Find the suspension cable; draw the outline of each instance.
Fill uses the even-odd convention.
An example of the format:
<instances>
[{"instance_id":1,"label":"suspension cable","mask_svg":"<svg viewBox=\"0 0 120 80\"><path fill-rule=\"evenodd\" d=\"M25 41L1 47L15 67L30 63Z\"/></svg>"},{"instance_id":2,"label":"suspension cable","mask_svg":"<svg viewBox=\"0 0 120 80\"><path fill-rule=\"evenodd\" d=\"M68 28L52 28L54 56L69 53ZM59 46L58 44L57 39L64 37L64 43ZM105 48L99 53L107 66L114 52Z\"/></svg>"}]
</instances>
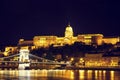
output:
<instances>
[{"instance_id":1,"label":"suspension cable","mask_svg":"<svg viewBox=\"0 0 120 80\"><path fill-rule=\"evenodd\" d=\"M20 53L13 55L6 57L1 57L0 59L10 58L21 54L18 54Z\"/></svg>"}]
</instances>

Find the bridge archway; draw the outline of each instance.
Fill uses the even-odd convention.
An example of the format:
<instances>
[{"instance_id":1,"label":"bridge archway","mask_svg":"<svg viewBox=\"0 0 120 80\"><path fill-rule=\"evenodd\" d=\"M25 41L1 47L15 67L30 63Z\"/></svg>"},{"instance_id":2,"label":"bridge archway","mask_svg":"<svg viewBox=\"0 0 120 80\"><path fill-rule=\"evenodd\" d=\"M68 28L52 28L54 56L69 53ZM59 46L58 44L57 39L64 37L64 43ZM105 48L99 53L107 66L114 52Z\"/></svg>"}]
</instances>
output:
<instances>
[{"instance_id":1,"label":"bridge archway","mask_svg":"<svg viewBox=\"0 0 120 80\"><path fill-rule=\"evenodd\" d=\"M30 51L27 49L22 49L18 52L20 52L19 55L19 67L17 68L22 69L29 68L30 66L29 53Z\"/></svg>"}]
</instances>

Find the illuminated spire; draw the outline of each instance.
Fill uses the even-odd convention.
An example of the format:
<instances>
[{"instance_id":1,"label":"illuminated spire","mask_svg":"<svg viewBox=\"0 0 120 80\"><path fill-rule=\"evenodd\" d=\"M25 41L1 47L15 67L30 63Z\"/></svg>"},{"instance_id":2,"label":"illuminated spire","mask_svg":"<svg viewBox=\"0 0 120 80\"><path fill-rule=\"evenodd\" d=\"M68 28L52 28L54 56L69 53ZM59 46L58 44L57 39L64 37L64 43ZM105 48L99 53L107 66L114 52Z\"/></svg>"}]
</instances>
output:
<instances>
[{"instance_id":1,"label":"illuminated spire","mask_svg":"<svg viewBox=\"0 0 120 80\"><path fill-rule=\"evenodd\" d=\"M70 26L70 22L68 22L68 26Z\"/></svg>"}]
</instances>

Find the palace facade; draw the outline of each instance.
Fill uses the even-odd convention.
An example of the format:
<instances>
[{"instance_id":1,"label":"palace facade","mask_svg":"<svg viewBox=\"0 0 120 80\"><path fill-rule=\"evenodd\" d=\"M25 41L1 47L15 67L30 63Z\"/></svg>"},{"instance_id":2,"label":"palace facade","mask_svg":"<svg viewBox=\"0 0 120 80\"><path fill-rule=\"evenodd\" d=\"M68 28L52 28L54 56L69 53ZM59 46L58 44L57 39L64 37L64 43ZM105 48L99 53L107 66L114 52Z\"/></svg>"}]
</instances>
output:
<instances>
[{"instance_id":1,"label":"palace facade","mask_svg":"<svg viewBox=\"0 0 120 80\"><path fill-rule=\"evenodd\" d=\"M65 34L64 37L50 36L35 36L33 39L33 45L37 47L47 47L51 45L52 44L55 46L62 46L66 44L69 44L70 45L74 43L75 42L83 42L88 45L94 44L98 45L102 45L104 43L108 43L106 44L112 43L110 44L115 44L120 41L120 38L118 37L104 37L103 34L79 34L76 36L74 36L74 33L72 27L69 25L68 25L65 30Z\"/></svg>"},{"instance_id":2,"label":"palace facade","mask_svg":"<svg viewBox=\"0 0 120 80\"><path fill-rule=\"evenodd\" d=\"M65 30L64 36L62 37L54 36L50 35L52 36L35 36L34 35L33 40L28 40L20 39L18 43L17 47L23 48L27 48L31 47L29 48L33 49L41 47L49 47L51 45L55 46L53 47L59 46L63 46L67 44L70 45L75 43L73 42L83 42L87 45L95 44L96 45L102 45L103 43L112 44L114 45L115 44L118 42L120 42L120 37L104 37L104 35L102 34L79 34L76 36L74 36L74 33L72 27L69 25L68 25ZM5 49L5 53L9 51L10 50L14 50L14 48L16 49L16 47L10 47L6 47Z\"/></svg>"}]
</instances>

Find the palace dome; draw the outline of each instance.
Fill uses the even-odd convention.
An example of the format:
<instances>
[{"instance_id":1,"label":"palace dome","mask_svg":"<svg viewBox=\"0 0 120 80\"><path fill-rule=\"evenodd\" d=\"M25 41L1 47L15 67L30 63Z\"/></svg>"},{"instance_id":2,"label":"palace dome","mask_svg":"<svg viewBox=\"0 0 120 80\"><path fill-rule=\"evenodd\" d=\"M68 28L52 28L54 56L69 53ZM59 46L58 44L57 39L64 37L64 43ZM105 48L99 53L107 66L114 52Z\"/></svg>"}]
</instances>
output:
<instances>
[{"instance_id":1,"label":"palace dome","mask_svg":"<svg viewBox=\"0 0 120 80\"><path fill-rule=\"evenodd\" d=\"M65 37L70 37L68 38L73 37L73 30L71 26L69 24L66 28L65 33Z\"/></svg>"},{"instance_id":2,"label":"palace dome","mask_svg":"<svg viewBox=\"0 0 120 80\"><path fill-rule=\"evenodd\" d=\"M73 32L73 30L71 26L69 24L66 28L66 32L67 31Z\"/></svg>"}]
</instances>

